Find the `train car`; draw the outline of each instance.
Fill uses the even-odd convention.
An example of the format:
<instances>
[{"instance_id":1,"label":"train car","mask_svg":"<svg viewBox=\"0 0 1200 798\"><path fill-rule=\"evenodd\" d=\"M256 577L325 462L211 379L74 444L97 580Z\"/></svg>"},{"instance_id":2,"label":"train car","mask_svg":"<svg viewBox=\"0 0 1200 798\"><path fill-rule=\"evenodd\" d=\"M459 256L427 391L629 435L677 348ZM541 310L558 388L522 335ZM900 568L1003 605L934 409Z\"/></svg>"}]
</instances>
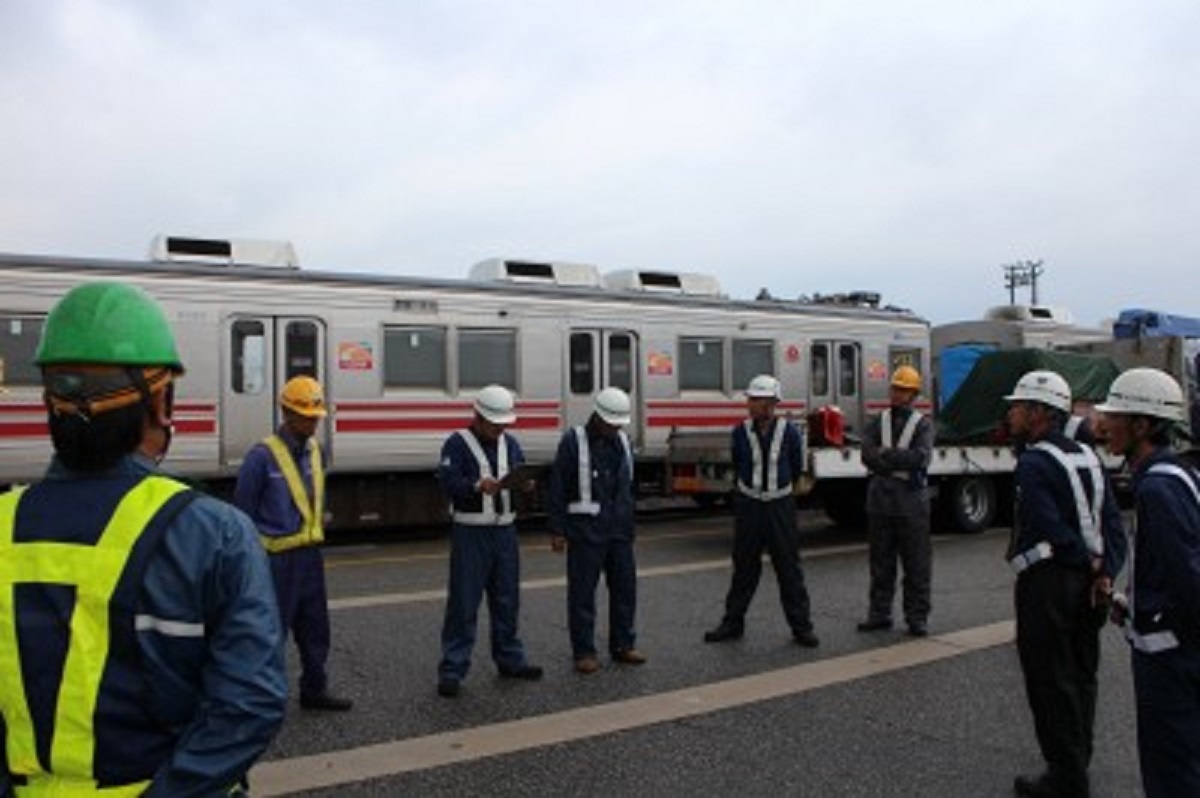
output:
<instances>
[{"instance_id":1,"label":"train car","mask_svg":"<svg viewBox=\"0 0 1200 798\"><path fill-rule=\"evenodd\" d=\"M467 279L416 278L300 269L290 244L160 237L145 261L0 255L0 485L31 481L41 476L51 455L33 356L47 311L73 284L111 278L140 286L161 302L176 332L187 373L177 392L176 436L167 465L182 475L205 481L216 492L227 491L248 448L278 425L277 391L291 377L306 373L324 382L332 412L320 432L331 459L329 486L330 529L421 524L446 517L431 475L446 435L468 424L474 393L493 381L514 388L518 398L516 430L532 463L549 463L562 430L587 419L593 394L611 384L629 391L635 406L632 434L642 492L688 491L687 464L672 464L673 441L729 428L745 414L742 390L753 374L771 371L783 381L784 410L801 420L812 407L837 406L850 434L887 401L887 375L896 364L909 363L929 371L929 323L908 311L878 307L878 298L863 293L818 301L730 300L710 276L622 270L604 275L593 265L496 259L477 264Z\"/></svg>"}]
</instances>

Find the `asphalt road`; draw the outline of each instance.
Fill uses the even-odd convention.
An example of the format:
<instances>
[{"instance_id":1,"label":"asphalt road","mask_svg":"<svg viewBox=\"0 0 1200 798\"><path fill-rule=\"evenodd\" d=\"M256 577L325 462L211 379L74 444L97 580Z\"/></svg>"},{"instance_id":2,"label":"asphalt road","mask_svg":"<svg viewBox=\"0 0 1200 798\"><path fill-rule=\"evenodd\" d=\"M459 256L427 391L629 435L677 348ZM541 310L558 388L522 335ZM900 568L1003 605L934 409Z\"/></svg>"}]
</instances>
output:
<instances>
[{"instance_id":1,"label":"asphalt road","mask_svg":"<svg viewBox=\"0 0 1200 798\"><path fill-rule=\"evenodd\" d=\"M564 563L538 534L523 537L522 635L532 661L547 668L544 681L527 684L498 679L488 653L485 610L472 670L458 699L442 699L434 692L447 563L445 540L335 548L328 555L334 644L330 667L334 689L357 700L354 711L342 715L302 712L293 704L283 732L250 778L255 794L366 796L421 795L616 795L1007 796L1015 774L1041 769L1012 639L1011 575L1002 560L1007 531L935 538L932 637L915 642L899 631L861 635L853 628L865 610L867 568L864 542L804 514L804 561L821 648L811 651L794 645L779 607L774 575L768 567L747 621L746 638L733 644L705 645L702 632L718 622L729 577L730 517L714 513L698 519L647 524L639 530L639 646L651 659L639 668L610 664L590 678L573 673L566 627ZM1126 645L1112 627L1105 632L1093 778L1095 796L1139 796L1132 690ZM597 636L603 649L604 615Z\"/></svg>"}]
</instances>

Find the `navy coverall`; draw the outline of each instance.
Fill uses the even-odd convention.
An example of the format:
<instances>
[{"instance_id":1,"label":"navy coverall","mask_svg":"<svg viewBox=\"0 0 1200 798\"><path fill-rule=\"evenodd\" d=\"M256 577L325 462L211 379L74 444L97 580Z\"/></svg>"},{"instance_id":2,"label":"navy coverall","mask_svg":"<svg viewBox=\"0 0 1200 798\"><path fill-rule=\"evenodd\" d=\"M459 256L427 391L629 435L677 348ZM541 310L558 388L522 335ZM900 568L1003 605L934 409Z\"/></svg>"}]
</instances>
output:
<instances>
[{"instance_id":1,"label":"navy coverall","mask_svg":"<svg viewBox=\"0 0 1200 798\"><path fill-rule=\"evenodd\" d=\"M307 545L268 554L283 628L294 636L301 662L300 694L302 698L322 696L327 692L328 680L326 666L331 643L324 561L320 545ZM248 451L239 472L233 502L254 520L261 535L286 538L302 528L303 520L277 462L266 445L260 442ZM284 425L276 432L284 442L295 464L309 496L313 495L313 477L308 447L316 445L313 438L301 443Z\"/></svg>"},{"instance_id":2,"label":"navy coverall","mask_svg":"<svg viewBox=\"0 0 1200 798\"><path fill-rule=\"evenodd\" d=\"M467 523L457 520L453 523L449 586L442 633L442 658L439 665L439 678L444 681L461 682L467 674L476 634L478 608L485 592L488 600L492 658L500 670L518 669L528 664L524 647L517 635L518 628L520 571L518 542L514 522L499 517L491 523ZM452 503L452 514L479 514L487 502L496 513L503 512L503 491L495 496L485 496L476 489L482 475L479 464L462 436L475 434L468 429L449 437L443 446L437 474L440 486ZM515 438L506 434L499 439L506 444L509 471L524 462L522 450ZM477 440L489 464L493 478L504 477L498 471L498 445Z\"/></svg>"},{"instance_id":3,"label":"navy coverall","mask_svg":"<svg viewBox=\"0 0 1200 798\"><path fill-rule=\"evenodd\" d=\"M780 599L787 622L796 636L813 632L809 599L799 553L799 530L791 487L803 471L804 461L803 441L794 425L781 418L773 418L765 430L748 433L746 423L736 425L731 432L731 448L739 489L735 497L736 506L735 535L732 553L733 575L727 595L723 626L740 632L744 627L744 619L761 578L763 549L769 553L778 583ZM773 458L773 439L778 429L783 438ZM752 446L749 434L755 435L757 450Z\"/></svg>"},{"instance_id":4,"label":"navy coverall","mask_svg":"<svg viewBox=\"0 0 1200 798\"><path fill-rule=\"evenodd\" d=\"M636 567L633 548L634 536L634 507L633 464L622 432L611 436L602 434L588 424L586 431L590 460L590 483L591 501L599 506L596 515L571 510L569 506L580 501L579 450L575 429L568 429L561 439L551 473L548 508L552 530L567 538L568 594L568 617L573 657L578 660L595 655L595 591L602 571L609 594L609 625L608 648L614 656L635 647Z\"/></svg>"},{"instance_id":5,"label":"navy coverall","mask_svg":"<svg viewBox=\"0 0 1200 798\"><path fill-rule=\"evenodd\" d=\"M1114 578L1123 566L1127 547L1124 529L1107 474L1101 471L1104 494L1098 521L1103 548L1101 574L1093 571L1093 553L1084 540L1076 496L1067 471L1053 455L1032 445L1020 454L1016 470L1016 511L1009 557L1021 557L1015 589L1017 647L1038 742L1052 781L1063 795L1088 795L1087 769L1092 755L1100 644L1099 632L1105 621L1105 608L1092 606L1092 584L1099 574ZM1055 431L1041 439L1069 456L1082 452L1082 445ZM1089 468L1075 468L1089 507L1094 501L1096 486Z\"/></svg>"},{"instance_id":6,"label":"navy coverall","mask_svg":"<svg viewBox=\"0 0 1200 798\"><path fill-rule=\"evenodd\" d=\"M1143 784L1148 798L1169 798L1200 795L1200 477L1164 449L1158 450L1137 467L1134 476L1136 520L1131 559L1130 602L1133 628L1126 631L1133 645L1132 661L1137 707L1138 748Z\"/></svg>"}]
</instances>

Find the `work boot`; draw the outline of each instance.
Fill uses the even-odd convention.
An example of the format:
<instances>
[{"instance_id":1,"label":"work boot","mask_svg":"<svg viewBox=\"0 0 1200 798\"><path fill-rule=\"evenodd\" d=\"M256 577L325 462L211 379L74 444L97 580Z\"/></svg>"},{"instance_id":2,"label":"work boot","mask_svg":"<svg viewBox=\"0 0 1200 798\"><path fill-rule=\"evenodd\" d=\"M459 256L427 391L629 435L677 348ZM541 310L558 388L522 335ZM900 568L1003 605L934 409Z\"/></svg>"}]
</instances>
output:
<instances>
[{"instance_id":1,"label":"work boot","mask_svg":"<svg viewBox=\"0 0 1200 798\"><path fill-rule=\"evenodd\" d=\"M300 695L300 708L311 710L338 711L349 711L353 706L353 701L346 698L335 696L326 691L321 693L309 695Z\"/></svg>"},{"instance_id":2,"label":"work boot","mask_svg":"<svg viewBox=\"0 0 1200 798\"><path fill-rule=\"evenodd\" d=\"M794 632L794 640L801 646L807 648L815 648L819 647L819 640L812 630Z\"/></svg>"},{"instance_id":3,"label":"work boot","mask_svg":"<svg viewBox=\"0 0 1200 798\"><path fill-rule=\"evenodd\" d=\"M1037 775L1018 775L1014 781L1014 793L1025 798L1086 798L1090 793L1086 781L1078 790L1071 790L1061 783L1048 771Z\"/></svg>"},{"instance_id":4,"label":"work boot","mask_svg":"<svg viewBox=\"0 0 1200 798\"><path fill-rule=\"evenodd\" d=\"M598 659L594 656L585 656L575 660L575 670L579 673L585 675L590 675L596 673L601 667Z\"/></svg>"},{"instance_id":5,"label":"work boot","mask_svg":"<svg viewBox=\"0 0 1200 798\"><path fill-rule=\"evenodd\" d=\"M617 651L613 653L612 657L615 662L631 665L641 665L646 663L648 659L645 654L634 648L630 648Z\"/></svg>"},{"instance_id":6,"label":"work boot","mask_svg":"<svg viewBox=\"0 0 1200 798\"><path fill-rule=\"evenodd\" d=\"M889 618L869 618L857 624L857 630L860 632L869 632L889 630L893 628L893 621Z\"/></svg>"},{"instance_id":7,"label":"work boot","mask_svg":"<svg viewBox=\"0 0 1200 798\"><path fill-rule=\"evenodd\" d=\"M723 620L717 627L705 633L704 638L704 642L709 643L716 643L736 640L740 640L743 636L744 632L744 627Z\"/></svg>"},{"instance_id":8,"label":"work boot","mask_svg":"<svg viewBox=\"0 0 1200 798\"><path fill-rule=\"evenodd\" d=\"M533 681L540 680L543 676L543 668L533 665L525 664L520 666L500 667L499 672L500 677L505 678Z\"/></svg>"}]
</instances>

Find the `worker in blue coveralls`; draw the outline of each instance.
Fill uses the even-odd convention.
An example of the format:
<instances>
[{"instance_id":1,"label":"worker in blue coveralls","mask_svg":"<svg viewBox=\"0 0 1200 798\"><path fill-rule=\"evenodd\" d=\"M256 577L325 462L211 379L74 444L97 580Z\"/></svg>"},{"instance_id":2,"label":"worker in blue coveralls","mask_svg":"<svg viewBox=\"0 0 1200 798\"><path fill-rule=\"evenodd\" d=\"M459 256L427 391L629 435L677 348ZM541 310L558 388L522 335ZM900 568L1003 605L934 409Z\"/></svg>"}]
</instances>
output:
<instances>
[{"instance_id":1,"label":"worker in blue coveralls","mask_svg":"<svg viewBox=\"0 0 1200 798\"><path fill-rule=\"evenodd\" d=\"M1171 452L1172 435L1185 417L1183 395L1179 384L1165 372L1139 367L1122 373L1112 384L1106 401L1095 409L1101 413L1101 429L1110 453L1125 456L1132 470L1136 513L1127 596L1114 602L1114 620L1121 624L1132 647L1132 667L1136 697L1138 750L1143 784L1147 798L1170 798L1200 795L1200 474Z\"/></svg>"},{"instance_id":2,"label":"worker in blue coveralls","mask_svg":"<svg viewBox=\"0 0 1200 798\"><path fill-rule=\"evenodd\" d=\"M314 433L327 412L323 389L316 379L304 375L291 378L284 386L279 399L283 420L276 433L255 444L247 453L238 475L233 501L255 521L268 554L285 634L290 630L299 651L301 666L299 705L305 710L347 711L353 707L353 701L330 692L326 667L331 641L324 562L321 545L324 540L325 455Z\"/></svg>"},{"instance_id":3,"label":"worker in blue coveralls","mask_svg":"<svg viewBox=\"0 0 1200 798\"><path fill-rule=\"evenodd\" d=\"M1022 446L1016 466L1014 527L1007 558L1015 573L1016 644L1038 743L1047 768L1042 774L1016 776L1013 789L1020 796L1089 796L1088 768L1093 750L1093 730L1098 691L1097 675L1100 655L1100 632L1107 614L1107 599L1113 580L1123 566L1127 547L1123 524L1107 474L1091 447L1069 439L1063 430L1072 410L1071 388L1059 374L1038 369L1021 376L1008 400L1007 422L1015 440Z\"/></svg>"},{"instance_id":4,"label":"worker in blue coveralls","mask_svg":"<svg viewBox=\"0 0 1200 798\"><path fill-rule=\"evenodd\" d=\"M505 430L516 421L514 395L502 385L487 385L479 391L474 403L474 417L468 429L451 434L443 446L437 473L439 484L451 503L452 529L449 585L442 632L442 656L438 668L437 694L447 698L456 697L468 672L476 634L478 608L485 592L488 599L492 656L501 678L535 681L542 678L543 668L529 664L523 643L518 636L520 566L513 497L513 490L531 491L535 483L521 472L524 458L519 442Z\"/></svg>"},{"instance_id":5,"label":"worker in blue coveralls","mask_svg":"<svg viewBox=\"0 0 1200 798\"><path fill-rule=\"evenodd\" d=\"M622 389L611 386L600 391L593 400L593 411L585 426L568 429L561 438L550 477L548 508L553 551L567 553L568 620L575 671L587 676L601 669L594 638L596 613L595 596L600 574L604 574L609 596L608 651L614 662L630 665L643 665L648 657L635 647L636 582L634 504L634 466L630 441L623 429L631 423L631 401Z\"/></svg>"},{"instance_id":6,"label":"worker in blue coveralls","mask_svg":"<svg viewBox=\"0 0 1200 798\"><path fill-rule=\"evenodd\" d=\"M166 316L143 291L117 282L95 282L73 288L50 310L35 359L41 369L54 457L43 482L0 496L0 793L21 796L144 796L168 798L241 794L246 773L277 732L285 714L287 687L279 621L267 564L251 520L229 505L199 494L158 470L170 444L175 382L184 372Z\"/></svg>"},{"instance_id":7,"label":"worker in blue coveralls","mask_svg":"<svg viewBox=\"0 0 1200 798\"><path fill-rule=\"evenodd\" d=\"M781 604L795 641L805 648L816 648L820 643L813 629L809 598L799 554L799 530L792 487L804 469L803 441L795 425L775 414L781 396L781 385L775 377L764 374L752 378L746 391L748 417L731 431L731 446L737 481L735 532L732 557L734 571L725 602L725 613L719 625L705 633L704 642L717 643L741 639L744 633L745 617L761 577L763 551L768 551L777 577Z\"/></svg>"}]
</instances>

